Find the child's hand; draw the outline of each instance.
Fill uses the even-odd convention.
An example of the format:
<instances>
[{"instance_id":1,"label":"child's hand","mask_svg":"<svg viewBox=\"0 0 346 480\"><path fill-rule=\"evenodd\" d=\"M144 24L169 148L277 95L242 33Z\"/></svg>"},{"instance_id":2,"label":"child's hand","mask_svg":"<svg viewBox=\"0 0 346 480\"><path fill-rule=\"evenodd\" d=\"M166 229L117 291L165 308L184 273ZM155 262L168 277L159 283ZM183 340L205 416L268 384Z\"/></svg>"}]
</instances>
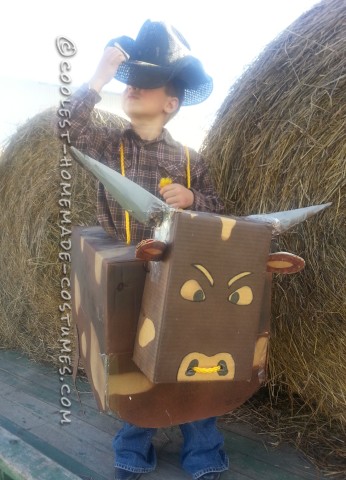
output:
<instances>
[{"instance_id":1,"label":"child's hand","mask_svg":"<svg viewBox=\"0 0 346 480\"><path fill-rule=\"evenodd\" d=\"M192 191L180 184L173 183L160 188L160 195L162 195L167 204L174 208L179 208L184 209L192 206L194 199L194 195Z\"/></svg>"},{"instance_id":2,"label":"child's hand","mask_svg":"<svg viewBox=\"0 0 346 480\"><path fill-rule=\"evenodd\" d=\"M115 74L120 64L127 60L124 54L119 48L115 47L106 47L103 55L92 78L89 83L89 87L94 89L98 92L102 91L103 86L111 81Z\"/></svg>"}]
</instances>

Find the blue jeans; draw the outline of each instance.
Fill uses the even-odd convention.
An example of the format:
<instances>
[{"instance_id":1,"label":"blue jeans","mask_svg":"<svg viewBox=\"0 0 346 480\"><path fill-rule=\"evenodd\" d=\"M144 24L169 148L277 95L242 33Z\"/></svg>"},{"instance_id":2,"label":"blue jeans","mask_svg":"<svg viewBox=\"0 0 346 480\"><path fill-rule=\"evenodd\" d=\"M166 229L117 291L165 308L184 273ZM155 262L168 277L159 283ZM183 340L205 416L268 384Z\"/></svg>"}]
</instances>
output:
<instances>
[{"instance_id":1,"label":"blue jeans","mask_svg":"<svg viewBox=\"0 0 346 480\"><path fill-rule=\"evenodd\" d=\"M222 449L223 443L223 438L217 428L216 421L216 417L179 425L184 439L181 455L181 462L185 471L192 475L193 479L197 479L204 474L212 472L221 472L227 470L229 465L228 457ZM152 428L142 428L125 422L122 428L113 439L113 447L115 454L115 467L129 471L139 473L146 473L155 469L156 465L156 454L152 443L152 439L158 429Z\"/></svg>"}]
</instances>

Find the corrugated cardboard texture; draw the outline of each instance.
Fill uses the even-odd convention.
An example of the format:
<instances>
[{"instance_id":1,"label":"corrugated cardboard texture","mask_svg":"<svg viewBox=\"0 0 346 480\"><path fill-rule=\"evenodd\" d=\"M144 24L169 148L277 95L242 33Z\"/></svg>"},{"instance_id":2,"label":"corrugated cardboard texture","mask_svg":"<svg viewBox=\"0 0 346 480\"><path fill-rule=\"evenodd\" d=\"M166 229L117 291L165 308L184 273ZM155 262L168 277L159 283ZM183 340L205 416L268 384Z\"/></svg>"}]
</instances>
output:
<instances>
[{"instance_id":1,"label":"corrugated cardboard texture","mask_svg":"<svg viewBox=\"0 0 346 480\"><path fill-rule=\"evenodd\" d=\"M153 383L169 383L179 381L206 381L251 380L255 347L259 330L263 299L263 292L266 275L266 263L270 247L271 231L269 226L253 222L207 214L178 211L172 216L169 252L162 262L152 264L150 273L146 280L134 353L134 361ZM224 359L227 373L222 375L217 372L212 374L198 373L190 375L185 373L192 359L197 359L199 367L213 367Z\"/></svg>"},{"instance_id":2,"label":"corrugated cardboard texture","mask_svg":"<svg viewBox=\"0 0 346 480\"><path fill-rule=\"evenodd\" d=\"M107 408L106 401L108 393L108 367L110 354L127 354L132 355L145 277L143 262L135 259L135 247L116 242L105 234L101 227L74 227L72 237L72 267L73 315L78 330L81 360L84 364L99 406L103 410Z\"/></svg>"}]
</instances>

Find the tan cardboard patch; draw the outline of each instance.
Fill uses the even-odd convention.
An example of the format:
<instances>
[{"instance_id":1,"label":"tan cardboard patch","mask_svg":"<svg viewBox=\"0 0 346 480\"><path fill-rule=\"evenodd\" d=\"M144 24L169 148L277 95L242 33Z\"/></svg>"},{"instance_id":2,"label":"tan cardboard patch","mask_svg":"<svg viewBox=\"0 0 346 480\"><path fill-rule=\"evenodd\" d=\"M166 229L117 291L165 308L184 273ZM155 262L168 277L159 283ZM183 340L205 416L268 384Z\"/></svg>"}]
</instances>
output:
<instances>
[{"instance_id":1,"label":"tan cardboard patch","mask_svg":"<svg viewBox=\"0 0 346 480\"><path fill-rule=\"evenodd\" d=\"M146 392L153 388L154 384L142 373L138 371L139 372L128 372L120 374L115 374L109 375L108 380L108 392L109 396L114 395L132 395L140 393Z\"/></svg>"},{"instance_id":2,"label":"tan cardboard patch","mask_svg":"<svg viewBox=\"0 0 346 480\"><path fill-rule=\"evenodd\" d=\"M141 328L139 334L138 342L141 347L145 347L151 342L155 339L155 326L152 320L146 317Z\"/></svg>"},{"instance_id":3,"label":"tan cardboard patch","mask_svg":"<svg viewBox=\"0 0 346 480\"><path fill-rule=\"evenodd\" d=\"M260 366L262 367L265 365L266 361L268 342L268 337L261 337L257 340L256 344L254 358L253 366L256 367Z\"/></svg>"},{"instance_id":4,"label":"tan cardboard patch","mask_svg":"<svg viewBox=\"0 0 346 480\"><path fill-rule=\"evenodd\" d=\"M79 343L82 358L86 359L87 357L87 341L85 331L83 331L81 335L79 340L80 344Z\"/></svg>"},{"instance_id":5,"label":"tan cardboard patch","mask_svg":"<svg viewBox=\"0 0 346 480\"><path fill-rule=\"evenodd\" d=\"M101 404L102 408L105 409L106 391L106 376L105 365L100 352L99 344L97 335L94 328L93 324L91 324L90 339L90 347L89 351L90 357L90 367L95 389L99 393L99 397Z\"/></svg>"},{"instance_id":6,"label":"tan cardboard patch","mask_svg":"<svg viewBox=\"0 0 346 480\"><path fill-rule=\"evenodd\" d=\"M232 231L236 223L236 220L234 219L229 218L225 217L218 217L221 219L222 225L221 239L224 241L226 241L231 237Z\"/></svg>"},{"instance_id":7,"label":"tan cardboard patch","mask_svg":"<svg viewBox=\"0 0 346 480\"><path fill-rule=\"evenodd\" d=\"M75 308L78 315L79 311L79 310L81 306L81 298L80 285L79 283L77 274L75 272L74 279L74 300Z\"/></svg>"}]
</instances>

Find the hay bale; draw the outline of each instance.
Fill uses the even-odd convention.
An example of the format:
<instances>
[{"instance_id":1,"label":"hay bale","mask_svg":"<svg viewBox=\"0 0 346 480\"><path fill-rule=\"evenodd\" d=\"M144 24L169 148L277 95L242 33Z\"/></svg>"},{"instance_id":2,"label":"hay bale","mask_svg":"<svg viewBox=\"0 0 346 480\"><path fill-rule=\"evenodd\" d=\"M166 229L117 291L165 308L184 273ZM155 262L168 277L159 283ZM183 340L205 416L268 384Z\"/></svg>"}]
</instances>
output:
<instances>
[{"instance_id":1,"label":"hay bale","mask_svg":"<svg viewBox=\"0 0 346 480\"><path fill-rule=\"evenodd\" d=\"M345 140L346 96L346 6L344 0L323 0L273 40L230 90L205 141L203 153L208 158L221 195L226 201L228 213L240 215L291 209L331 201L334 205L324 213L299 226L279 239L279 248L301 255L308 264L302 273L290 276L276 277L273 298L269 388L277 395L284 391L292 399L298 396L310 410L312 416L323 415L344 433L346 429L346 344L345 279L346 246L345 242L345 170L346 144Z\"/></svg>"},{"instance_id":2,"label":"hay bale","mask_svg":"<svg viewBox=\"0 0 346 480\"><path fill-rule=\"evenodd\" d=\"M60 251L61 231L59 227L61 218L59 202L61 189L60 184L60 160L63 156L62 142L55 135L53 129L57 121L55 109L48 109L26 122L11 138L0 159L0 202L2 206L0 213L1 235L0 264L0 329L1 347L12 349L19 349L35 360L57 363L60 350L61 324L58 306L62 303L60 282L63 275L62 264L57 257ZM70 185L71 197L70 219L74 225L87 225L96 224L96 180L72 160ZM123 125L124 121L117 116L96 110L92 121L98 125L110 124ZM71 329L70 338L73 342L73 330Z\"/></svg>"}]
</instances>

